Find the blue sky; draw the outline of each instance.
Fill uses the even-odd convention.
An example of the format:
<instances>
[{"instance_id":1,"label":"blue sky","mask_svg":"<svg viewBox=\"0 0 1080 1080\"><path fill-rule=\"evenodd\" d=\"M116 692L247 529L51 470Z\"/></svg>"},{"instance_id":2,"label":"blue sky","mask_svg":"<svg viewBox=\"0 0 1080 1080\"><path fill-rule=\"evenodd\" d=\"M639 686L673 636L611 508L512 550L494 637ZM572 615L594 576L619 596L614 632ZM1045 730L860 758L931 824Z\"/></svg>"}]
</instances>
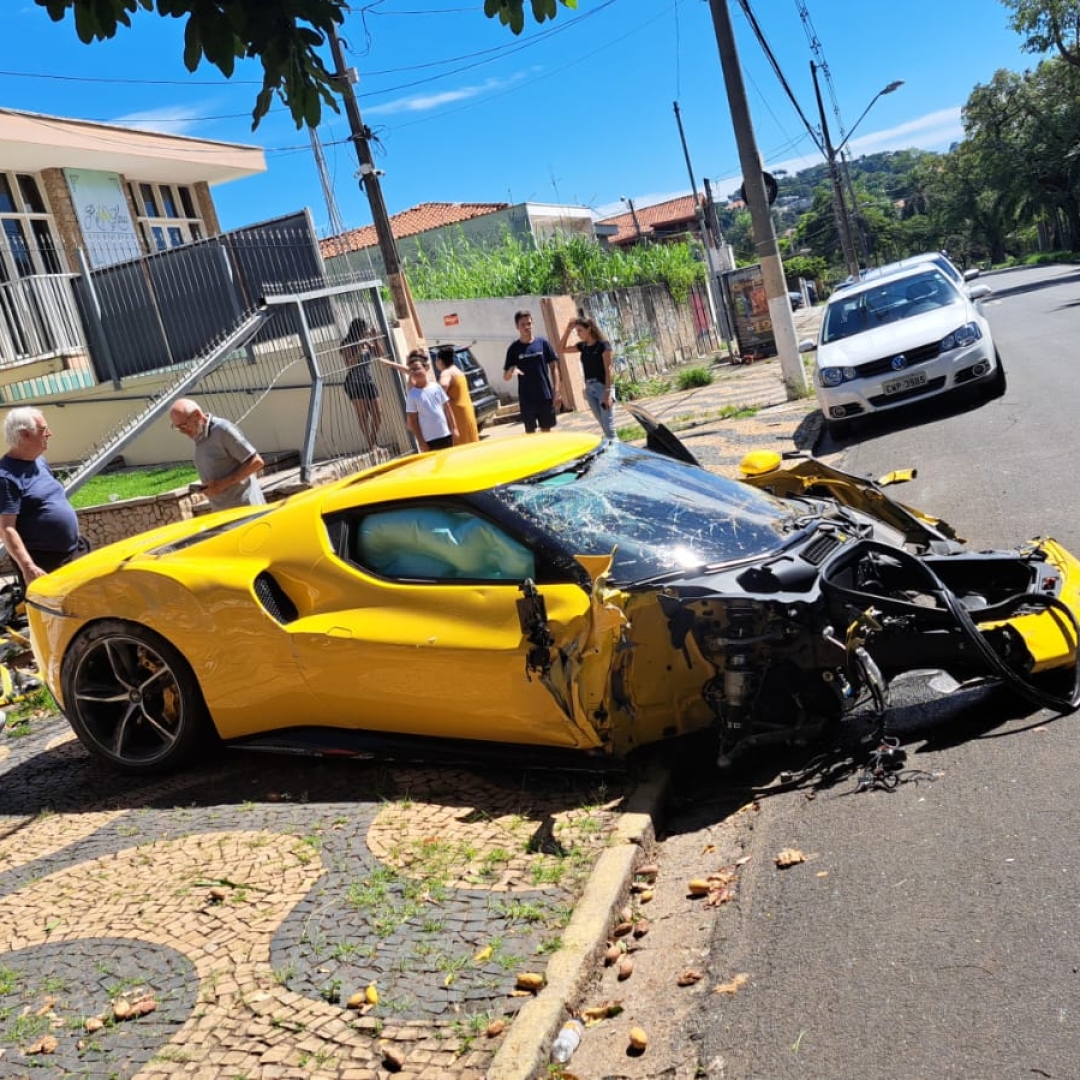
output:
<instances>
[{"instance_id":1,"label":"blue sky","mask_svg":"<svg viewBox=\"0 0 1080 1080\"><path fill-rule=\"evenodd\" d=\"M392 214L424 201L574 203L605 213L620 212L624 195L641 206L690 191L673 108L678 100L696 178L709 177L719 198L738 188L738 160L708 2L704 0L580 0L576 13L562 8L554 22L529 25L519 38L483 15L483 0L376 0L355 4L344 31L350 63L360 71L360 111L379 141L375 148L385 201ZM11 0L0 48L0 106L129 125L265 147L269 172L214 188L222 225L228 229L310 206L321 233L330 219L307 135L279 104L252 133L250 115L260 76L257 65L241 65L230 82L206 64L192 76L183 68L181 23L140 12L114 40L84 47L70 22L52 24L45 10L22 0ZM834 144L887 83L902 78L904 86L876 101L847 144L853 154L912 147L942 151L961 134L959 112L975 84L988 82L999 67L1022 72L1038 59L1022 52L1000 0L906 0L902 5L824 0L754 0L753 9L781 70L808 119L818 122L810 71L813 37L828 68L839 120L826 82L823 92ZM759 149L767 169L793 169L822 160L752 33L737 0L729 2ZM371 223L367 202L354 177L357 168L343 115L327 114L320 133L341 218L348 229Z\"/></svg>"}]
</instances>

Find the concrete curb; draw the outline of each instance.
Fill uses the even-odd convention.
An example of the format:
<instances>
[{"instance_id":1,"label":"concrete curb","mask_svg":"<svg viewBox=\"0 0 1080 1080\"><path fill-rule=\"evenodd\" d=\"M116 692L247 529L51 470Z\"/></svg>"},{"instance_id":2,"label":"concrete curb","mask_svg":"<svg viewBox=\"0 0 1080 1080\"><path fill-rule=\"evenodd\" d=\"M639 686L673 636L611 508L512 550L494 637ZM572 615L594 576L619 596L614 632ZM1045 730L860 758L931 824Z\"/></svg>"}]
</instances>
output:
<instances>
[{"instance_id":1,"label":"concrete curb","mask_svg":"<svg viewBox=\"0 0 1080 1080\"><path fill-rule=\"evenodd\" d=\"M636 866L643 851L655 840L655 818L665 795L670 776L666 769L653 765L643 783L632 793L611 843L598 860L562 938L561 946L547 966L545 988L519 1011L486 1074L486 1080L529 1080L546 1068L551 1041L567 1016L567 1005L575 1003L608 941L612 913L628 894Z\"/></svg>"}]
</instances>

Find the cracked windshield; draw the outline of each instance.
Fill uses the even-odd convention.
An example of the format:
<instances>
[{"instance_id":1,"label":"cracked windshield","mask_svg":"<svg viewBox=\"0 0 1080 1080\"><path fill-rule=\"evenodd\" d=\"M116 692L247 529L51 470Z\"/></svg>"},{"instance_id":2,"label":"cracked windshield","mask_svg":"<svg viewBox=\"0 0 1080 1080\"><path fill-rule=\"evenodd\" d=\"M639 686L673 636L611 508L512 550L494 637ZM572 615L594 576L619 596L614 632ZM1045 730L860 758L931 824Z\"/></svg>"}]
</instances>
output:
<instances>
[{"instance_id":1,"label":"cracked windshield","mask_svg":"<svg viewBox=\"0 0 1080 1080\"><path fill-rule=\"evenodd\" d=\"M618 442L560 472L499 488L494 493L502 502L579 555L600 555L616 551L611 580L626 583L638 582L661 575L724 564L777 550L789 535L795 523L790 508L761 491Z\"/></svg>"}]
</instances>

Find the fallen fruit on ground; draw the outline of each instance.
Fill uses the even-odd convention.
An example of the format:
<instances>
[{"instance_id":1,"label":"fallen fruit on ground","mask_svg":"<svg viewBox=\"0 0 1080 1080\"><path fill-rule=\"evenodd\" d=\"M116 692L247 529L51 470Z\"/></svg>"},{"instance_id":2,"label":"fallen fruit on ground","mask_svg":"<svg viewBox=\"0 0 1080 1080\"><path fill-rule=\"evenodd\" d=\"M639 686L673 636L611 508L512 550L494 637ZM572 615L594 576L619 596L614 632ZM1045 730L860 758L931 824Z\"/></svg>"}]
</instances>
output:
<instances>
[{"instance_id":1,"label":"fallen fruit on ground","mask_svg":"<svg viewBox=\"0 0 1080 1080\"><path fill-rule=\"evenodd\" d=\"M605 951L604 957L605 965L609 966L619 960L624 951L618 943L611 943Z\"/></svg>"},{"instance_id":2,"label":"fallen fruit on ground","mask_svg":"<svg viewBox=\"0 0 1080 1080\"><path fill-rule=\"evenodd\" d=\"M629 1041L631 1048L637 1051L643 1051L647 1048L648 1042L648 1036L644 1029L637 1027L632 1027L629 1033Z\"/></svg>"},{"instance_id":3,"label":"fallen fruit on ground","mask_svg":"<svg viewBox=\"0 0 1080 1080\"><path fill-rule=\"evenodd\" d=\"M581 1018L586 1026L591 1026L621 1014L623 1010L623 1006L620 1000L602 1002L598 1005L584 1008L581 1013Z\"/></svg>"},{"instance_id":4,"label":"fallen fruit on ground","mask_svg":"<svg viewBox=\"0 0 1080 1080\"><path fill-rule=\"evenodd\" d=\"M485 1033L488 1038L493 1038L501 1034L506 1029L506 1021L501 1017L490 1022L486 1029Z\"/></svg>"},{"instance_id":5,"label":"fallen fruit on ground","mask_svg":"<svg viewBox=\"0 0 1080 1080\"><path fill-rule=\"evenodd\" d=\"M624 956L619 962L617 969L617 976L619 980L624 980L630 977L633 972L634 966L633 958L629 956Z\"/></svg>"},{"instance_id":6,"label":"fallen fruit on ground","mask_svg":"<svg viewBox=\"0 0 1080 1080\"><path fill-rule=\"evenodd\" d=\"M544 975L537 973L519 973L516 978L516 988L520 990L535 992L542 988L544 984Z\"/></svg>"},{"instance_id":7,"label":"fallen fruit on ground","mask_svg":"<svg viewBox=\"0 0 1080 1080\"><path fill-rule=\"evenodd\" d=\"M804 853L797 849L787 848L779 852L775 858L775 863L778 868L787 868L807 861Z\"/></svg>"},{"instance_id":8,"label":"fallen fruit on ground","mask_svg":"<svg viewBox=\"0 0 1080 1080\"><path fill-rule=\"evenodd\" d=\"M750 976L746 973L738 973L732 977L732 979L715 987L713 992L717 994L724 994L729 996L733 996L744 985L748 982Z\"/></svg>"},{"instance_id":9,"label":"fallen fruit on ground","mask_svg":"<svg viewBox=\"0 0 1080 1080\"><path fill-rule=\"evenodd\" d=\"M677 980L677 985L683 987L693 985L700 981L703 977L703 973L696 970L687 970L680 975Z\"/></svg>"}]
</instances>

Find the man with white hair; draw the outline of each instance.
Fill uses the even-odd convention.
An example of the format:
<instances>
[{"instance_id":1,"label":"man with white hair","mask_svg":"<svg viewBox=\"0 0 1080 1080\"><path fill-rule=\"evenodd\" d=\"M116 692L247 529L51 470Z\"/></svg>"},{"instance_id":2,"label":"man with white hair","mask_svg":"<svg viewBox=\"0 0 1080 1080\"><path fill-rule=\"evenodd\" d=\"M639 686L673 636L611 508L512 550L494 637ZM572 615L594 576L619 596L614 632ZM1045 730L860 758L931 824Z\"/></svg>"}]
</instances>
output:
<instances>
[{"instance_id":1,"label":"man with white hair","mask_svg":"<svg viewBox=\"0 0 1080 1080\"><path fill-rule=\"evenodd\" d=\"M24 583L28 584L73 559L80 551L79 522L62 485L53 475L43 457L51 434L41 412L31 407L19 407L10 410L5 417L3 427L7 451L0 459L0 537Z\"/></svg>"},{"instance_id":2,"label":"man with white hair","mask_svg":"<svg viewBox=\"0 0 1080 1080\"><path fill-rule=\"evenodd\" d=\"M188 436L195 443L193 461L202 483L202 490L214 510L266 504L266 500L255 475L264 467L264 460L237 425L225 419L207 414L193 399L178 399L170 408L170 418L173 428Z\"/></svg>"}]
</instances>

